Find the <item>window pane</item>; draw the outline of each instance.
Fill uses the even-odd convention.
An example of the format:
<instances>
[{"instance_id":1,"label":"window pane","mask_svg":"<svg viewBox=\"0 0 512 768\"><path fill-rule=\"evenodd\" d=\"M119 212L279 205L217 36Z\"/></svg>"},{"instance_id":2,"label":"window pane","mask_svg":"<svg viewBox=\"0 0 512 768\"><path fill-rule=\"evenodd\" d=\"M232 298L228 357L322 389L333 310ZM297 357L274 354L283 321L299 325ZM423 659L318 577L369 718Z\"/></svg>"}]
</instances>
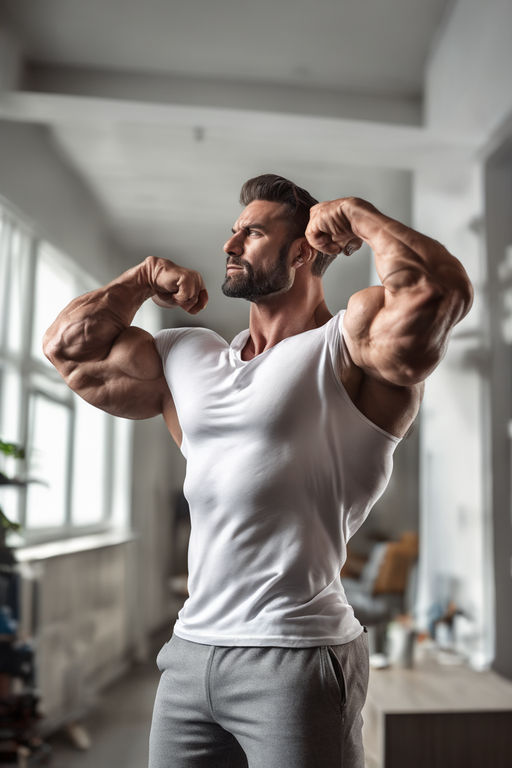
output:
<instances>
[{"instance_id":1,"label":"window pane","mask_svg":"<svg viewBox=\"0 0 512 768\"><path fill-rule=\"evenodd\" d=\"M41 349L43 335L62 309L74 298L96 287L96 283L73 262L47 243L41 242L18 214L0 202L0 439L25 444L27 459L22 463L0 456L0 470L9 476L17 475L42 480L43 484L31 483L25 488L0 488L0 504L11 519L21 521L27 532L44 533L44 529L60 527L67 536L71 525L78 527L105 522L126 523L130 502L131 421L116 424L112 417L90 406L70 392L55 376ZM153 334L160 326L158 308L148 304L137 318Z\"/></svg>"},{"instance_id":2,"label":"window pane","mask_svg":"<svg viewBox=\"0 0 512 768\"><path fill-rule=\"evenodd\" d=\"M131 479L133 422L127 419L117 418L113 420L114 437L113 442L114 447L112 487L112 521L116 526L121 528L129 525L131 517Z\"/></svg>"},{"instance_id":3,"label":"window pane","mask_svg":"<svg viewBox=\"0 0 512 768\"><path fill-rule=\"evenodd\" d=\"M0 439L6 442L20 443L21 389L21 377L14 368L0 363ZM0 486L0 505L8 518L14 521L18 521L22 493L18 487ZM10 478L21 473L23 463L0 453L0 470Z\"/></svg>"},{"instance_id":4,"label":"window pane","mask_svg":"<svg viewBox=\"0 0 512 768\"><path fill-rule=\"evenodd\" d=\"M32 337L32 356L49 364L41 349L43 335L62 309L81 292L77 288L75 276L67 270L57 252L45 244L39 250L37 260L34 300L33 330Z\"/></svg>"},{"instance_id":5,"label":"window pane","mask_svg":"<svg viewBox=\"0 0 512 768\"><path fill-rule=\"evenodd\" d=\"M0 507L7 517L12 522L19 522L20 496L20 489L15 487L5 486L0 486Z\"/></svg>"},{"instance_id":6,"label":"window pane","mask_svg":"<svg viewBox=\"0 0 512 768\"><path fill-rule=\"evenodd\" d=\"M27 324L27 304L29 269L30 241L26 234L16 227L12 233L10 245L10 266L7 301L7 346L10 351L20 354L25 345L24 331Z\"/></svg>"},{"instance_id":7,"label":"window pane","mask_svg":"<svg viewBox=\"0 0 512 768\"><path fill-rule=\"evenodd\" d=\"M75 396L75 424L72 505L72 523L78 525L95 524L104 518L107 457L108 446L107 441L108 415Z\"/></svg>"},{"instance_id":8,"label":"window pane","mask_svg":"<svg viewBox=\"0 0 512 768\"><path fill-rule=\"evenodd\" d=\"M31 398L30 409L28 456L28 477L42 479L48 485L32 484L28 485L26 519L27 528L37 528L62 525L66 519L67 486L69 443L70 411L68 407L36 393Z\"/></svg>"},{"instance_id":9,"label":"window pane","mask_svg":"<svg viewBox=\"0 0 512 768\"><path fill-rule=\"evenodd\" d=\"M30 237L22 228L18 226L4 213L0 213L0 320L1 324L0 339L1 346L17 353L21 353L24 340L23 336L27 315L27 302L29 271Z\"/></svg>"},{"instance_id":10,"label":"window pane","mask_svg":"<svg viewBox=\"0 0 512 768\"><path fill-rule=\"evenodd\" d=\"M7 306L8 284L9 250L10 234L10 229L6 217L0 212L0 348L6 344L7 322Z\"/></svg>"},{"instance_id":11,"label":"window pane","mask_svg":"<svg viewBox=\"0 0 512 768\"><path fill-rule=\"evenodd\" d=\"M21 376L15 368L0 361L0 439L9 442L19 442L20 436L20 428L22 385Z\"/></svg>"}]
</instances>

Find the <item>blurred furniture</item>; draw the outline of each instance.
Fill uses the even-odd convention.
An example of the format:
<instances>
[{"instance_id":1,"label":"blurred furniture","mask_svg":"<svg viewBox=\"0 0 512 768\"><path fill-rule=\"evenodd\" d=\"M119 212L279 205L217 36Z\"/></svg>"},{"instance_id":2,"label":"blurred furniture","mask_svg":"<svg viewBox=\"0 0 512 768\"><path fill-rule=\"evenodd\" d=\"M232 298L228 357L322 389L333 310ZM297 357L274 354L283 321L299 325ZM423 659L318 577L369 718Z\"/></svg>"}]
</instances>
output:
<instances>
[{"instance_id":1,"label":"blurred furniture","mask_svg":"<svg viewBox=\"0 0 512 768\"><path fill-rule=\"evenodd\" d=\"M399 541L380 542L374 545L369 557L362 568L356 556L356 570L360 568L359 579L344 575L350 572L351 557L341 574L342 582L349 604L353 607L355 615L363 625L376 628L375 638L376 650L382 651L387 623L396 615L407 611L411 606L415 587L416 565L418 554L418 535L414 532L404 532Z\"/></svg>"},{"instance_id":2,"label":"blurred furniture","mask_svg":"<svg viewBox=\"0 0 512 768\"><path fill-rule=\"evenodd\" d=\"M38 711L39 695L35 685L35 656L32 644L23 640L18 636L20 580L17 564L10 550L5 547L0 547L0 765L14 765L23 768L45 764L50 757L51 751L39 736L37 727L40 716Z\"/></svg>"},{"instance_id":3,"label":"blurred furniture","mask_svg":"<svg viewBox=\"0 0 512 768\"><path fill-rule=\"evenodd\" d=\"M367 700L363 712L364 723L363 734L367 768L481 768L486 765L495 768L509 768L512 764L512 683L491 671L476 671L465 666L446 666L431 659L416 665L414 669L393 668L371 671Z\"/></svg>"}]
</instances>

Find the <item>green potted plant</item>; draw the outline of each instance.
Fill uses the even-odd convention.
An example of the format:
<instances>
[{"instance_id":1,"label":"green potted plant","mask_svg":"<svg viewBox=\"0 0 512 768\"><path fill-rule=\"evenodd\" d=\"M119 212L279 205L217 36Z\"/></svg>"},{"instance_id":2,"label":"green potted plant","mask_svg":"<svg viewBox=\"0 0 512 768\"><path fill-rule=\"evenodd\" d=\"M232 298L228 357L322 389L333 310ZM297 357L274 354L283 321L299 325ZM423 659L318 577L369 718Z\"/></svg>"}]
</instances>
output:
<instances>
[{"instance_id":1,"label":"green potted plant","mask_svg":"<svg viewBox=\"0 0 512 768\"><path fill-rule=\"evenodd\" d=\"M19 531L21 527L19 523L10 520L6 515L0 505L0 548L5 548L6 542L6 537L9 531ZM18 459L23 459L25 455L24 449L17 444L6 442L0 439L0 453ZM0 486L10 485L11 486L25 486L27 482L16 478L9 477L0 471Z\"/></svg>"}]
</instances>

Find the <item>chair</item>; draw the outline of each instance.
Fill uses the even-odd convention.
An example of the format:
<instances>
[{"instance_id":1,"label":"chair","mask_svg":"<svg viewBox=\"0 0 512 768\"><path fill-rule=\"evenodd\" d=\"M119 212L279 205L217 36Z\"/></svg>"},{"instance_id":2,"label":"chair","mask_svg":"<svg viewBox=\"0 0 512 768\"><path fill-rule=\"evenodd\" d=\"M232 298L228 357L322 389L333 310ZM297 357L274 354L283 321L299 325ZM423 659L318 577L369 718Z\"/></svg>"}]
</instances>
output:
<instances>
[{"instance_id":1,"label":"chair","mask_svg":"<svg viewBox=\"0 0 512 768\"><path fill-rule=\"evenodd\" d=\"M413 532L405 532L399 541L382 542L374 545L358 579L344 576L343 571L341 576L347 599L354 611L356 617L364 626L375 627L374 638L375 652L382 652L384 644L387 624L397 615L411 609L412 605L418 550L418 535Z\"/></svg>"}]
</instances>

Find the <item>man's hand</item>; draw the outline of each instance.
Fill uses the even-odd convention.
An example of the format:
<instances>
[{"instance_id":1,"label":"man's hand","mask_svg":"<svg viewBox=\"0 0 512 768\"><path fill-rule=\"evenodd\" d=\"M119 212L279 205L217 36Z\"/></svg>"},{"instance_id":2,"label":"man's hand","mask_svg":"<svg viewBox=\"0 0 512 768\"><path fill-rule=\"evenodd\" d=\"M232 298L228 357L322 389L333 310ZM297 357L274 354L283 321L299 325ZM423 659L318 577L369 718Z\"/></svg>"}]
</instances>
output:
<instances>
[{"instance_id":1,"label":"man's hand","mask_svg":"<svg viewBox=\"0 0 512 768\"><path fill-rule=\"evenodd\" d=\"M149 257L143 262L147 272L147 280L153 291L152 299L158 306L167 307L179 306L190 314L195 314L204 309L208 302L208 294L202 277L199 272L181 267L166 259Z\"/></svg>"},{"instance_id":2,"label":"man's hand","mask_svg":"<svg viewBox=\"0 0 512 768\"><path fill-rule=\"evenodd\" d=\"M331 201L322 202L310 208L310 220L305 235L311 246L317 250L332 255L336 255L342 252L348 256L358 250L363 245L363 240L355 234L343 209L353 198L342 198Z\"/></svg>"}]
</instances>

